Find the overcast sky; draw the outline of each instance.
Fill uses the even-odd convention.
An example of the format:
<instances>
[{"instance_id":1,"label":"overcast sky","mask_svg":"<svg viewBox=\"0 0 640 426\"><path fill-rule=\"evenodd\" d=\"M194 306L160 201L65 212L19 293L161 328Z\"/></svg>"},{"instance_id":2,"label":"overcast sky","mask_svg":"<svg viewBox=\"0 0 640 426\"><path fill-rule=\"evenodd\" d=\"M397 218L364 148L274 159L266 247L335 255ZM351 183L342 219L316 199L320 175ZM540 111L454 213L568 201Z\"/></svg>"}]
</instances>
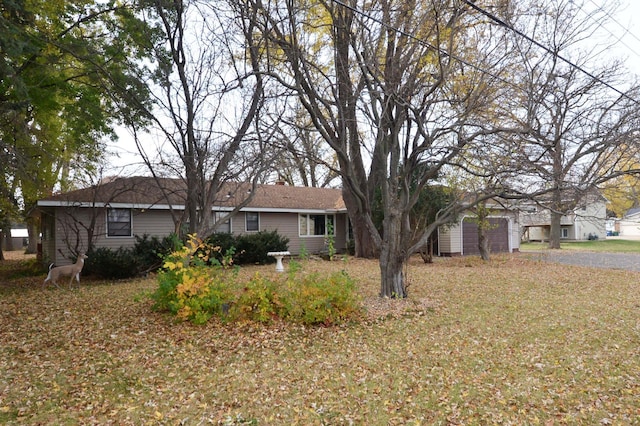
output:
<instances>
[{"instance_id":1,"label":"overcast sky","mask_svg":"<svg viewBox=\"0 0 640 426\"><path fill-rule=\"evenodd\" d=\"M620 6L618 12L610 17L604 26L602 34L606 37L611 37L612 40L617 40L616 47L612 53L626 59L629 70L640 75L640 2L637 0L620 0ZM597 5L611 3L611 0L578 0L584 1L585 7L589 6L594 7Z\"/></svg>"}]
</instances>

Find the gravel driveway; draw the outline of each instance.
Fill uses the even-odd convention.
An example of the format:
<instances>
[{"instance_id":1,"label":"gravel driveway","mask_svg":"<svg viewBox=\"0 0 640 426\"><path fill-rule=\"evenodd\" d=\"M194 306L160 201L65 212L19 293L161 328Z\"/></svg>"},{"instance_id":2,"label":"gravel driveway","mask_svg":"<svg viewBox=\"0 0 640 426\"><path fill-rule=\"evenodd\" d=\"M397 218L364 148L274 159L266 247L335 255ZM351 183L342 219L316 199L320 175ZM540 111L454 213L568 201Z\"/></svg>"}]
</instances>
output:
<instances>
[{"instance_id":1,"label":"gravel driveway","mask_svg":"<svg viewBox=\"0 0 640 426\"><path fill-rule=\"evenodd\" d=\"M522 252L524 255L529 256L533 259L566 264L591 267L636 271L640 271L640 254L622 253L581 252L576 251L546 250L544 251L528 251Z\"/></svg>"}]
</instances>

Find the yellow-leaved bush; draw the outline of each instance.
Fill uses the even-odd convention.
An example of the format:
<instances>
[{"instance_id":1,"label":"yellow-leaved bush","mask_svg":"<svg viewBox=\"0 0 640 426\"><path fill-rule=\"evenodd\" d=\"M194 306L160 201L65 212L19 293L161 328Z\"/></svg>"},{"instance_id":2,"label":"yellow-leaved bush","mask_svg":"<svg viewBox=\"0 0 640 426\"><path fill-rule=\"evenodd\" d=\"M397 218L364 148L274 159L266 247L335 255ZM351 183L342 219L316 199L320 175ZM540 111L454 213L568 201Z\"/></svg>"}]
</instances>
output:
<instances>
[{"instance_id":1,"label":"yellow-leaved bush","mask_svg":"<svg viewBox=\"0 0 640 426\"><path fill-rule=\"evenodd\" d=\"M152 295L155 309L170 312L179 320L202 324L215 316L224 321L252 321L266 323L278 318L297 323L330 325L358 319L361 313L361 305L353 280L343 271L321 276L317 274L303 274L299 265L293 262L289 273L266 276L256 273L250 279L242 281L238 277L237 270L231 269L231 254L224 256L222 262L217 261L213 255L219 248L209 246L195 236L190 236L185 246L167 256L162 270L158 276L159 287Z\"/></svg>"},{"instance_id":2,"label":"yellow-leaved bush","mask_svg":"<svg viewBox=\"0 0 640 426\"><path fill-rule=\"evenodd\" d=\"M152 295L155 309L168 311L175 315L180 320L187 320L197 324L205 323L214 315L219 314L227 310L228 303L231 298L230 287L226 281L228 274L223 273L225 269L232 265L230 261L219 262L211 255L221 249L210 246L194 235L190 235L186 244L166 257L163 264L163 268L158 275L159 288Z\"/></svg>"}]
</instances>

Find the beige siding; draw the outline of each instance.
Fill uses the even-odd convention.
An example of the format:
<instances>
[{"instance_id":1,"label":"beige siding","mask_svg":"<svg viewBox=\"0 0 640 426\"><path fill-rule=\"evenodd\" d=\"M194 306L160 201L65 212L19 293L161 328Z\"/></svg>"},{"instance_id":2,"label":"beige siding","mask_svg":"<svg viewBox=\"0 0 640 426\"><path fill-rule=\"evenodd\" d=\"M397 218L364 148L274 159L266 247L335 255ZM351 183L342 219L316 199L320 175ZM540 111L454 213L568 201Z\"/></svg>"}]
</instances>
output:
<instances>
[{"instance_id":1,"label":"beige siding","mask_svg":"<svg viewBox=\"0 0 640 426\"><path fill-rule=\"evenodd\" d=\"M55 222L55 209L47 209L42 211L41 220L41 226L42 240L41 238L42 256L43 262L47 265L55 261L55 237L56 233L55 231L56 227Z\"/></svg>"},{"instance_id":2,"label":"beige siding","mask_svg":"<svg viewBox=\"0 0 640 426\"><path fill-rule=\"evenodd\" d=\"M169 212L162 210L132 210L132 236L122 237L107 236L106 231L107 223L106 212L103 212L101 219L102 223L100 227L105 230L99 234L96 240L96 246L117 249L120 247L133 247L136 241L135 236L143 237L144 235L155 236L162 238L169 235L175 231L174 223Z\"/></svg>"},{"instance_id":3,"label":"beige siding","mask_svg":"<svg viewBox=\"0 0 640 426\"><path fill-rule=\"evenodd\" d=\"M303 247L307 253L319 253L327 250L326 243L326 238L323 236L300 236L298 227L299 221L299 215L296 213L283 213L261 212L259 216L259 226L261 231L276 231L283 236L289 238L289 246L288 250L294 255L299 255ZM344 251L346 247L346 214L337 214L334 245L338 252ZM240 234L247 233L245 223L245 212L241 212L232 218L231 226L234 234Z\"/></svg>"},{"instance_id":4,"label":"beige siding","mask_svg":"<svg viewBox=\"0 0 640 426\"><path fill-rule=\"evenodd\" d=\"M93 223L95 246L116 249L123 247L134 247L136 236L150 235L162 238L172 233L175 229L171 214L165 210L132 210L132 236L120 237L107 237L107 224L106 209L92 209L88 208L76 209L48 209L51 224L56 223L50 236L43 238L43 255L45 259L61 264L72 263L68 258L72 256L68 246L75 246L77 240L80 251L87 250L88 246L87 228ZM275 231L289 239L289 251L296 256L304 248L309 253L318 253L326 250L326 238L322 236L314 236L300 237L298 227L298 213L280 213L260 212L259 217L259 229L263 231ZM338 252L344 251L346 244L346 214L337 214L335 224L335 247ZM231 219L232 233L237 234L247 233L245 223L245 212L240 212Z\"/></svg>"},{"instance_id":5,"label":"beige siding","mask_svg":"<svg viewBox=\"0 0 640 426\"><path fill-rule=\"evenodd\" d=\"M338 253L346 252L346 246L348 226L348 214L337 214L336 216L335 243L334 241L335 247Z\"/></svg>"},{"instance_id":6,"label":"beige siding","mask_svg":"<svg viewBox=\"0 0 640 426\"><path fill-rule=\"evenodd\" d=\"M43 215L43 221L53 220L53 232L45 232L43 236L43 258L45 262L53 262L59 265L72 263L69 259L72 255L72 250L86 251L88 247L88 229L93 226L94 243L96 247L104 247L114 249L122 247L133 247L135 243L135 236L145 235L163 237L171 234L175 229L170 215L167 211L153 210L132 210L132 236L124 237L107 237L107 226L106 209L102 208L65 209L59 208L46 211Z\"/></svg>"},{"instance_id":7,"label":"beige siding","mask_svg":"<svg viewBox=\"0 0 640 426\"><path fill-rule=\"evenodd\" d=\"M579 240L586 240L589 238L589 234L594 235L601 239L606 238L606 228L605 224L606 218L606 204L603 202L595 202L590 204L583 210L581 209L576 211L576 234L575 238Z\"/></svg>"}]
</instances>

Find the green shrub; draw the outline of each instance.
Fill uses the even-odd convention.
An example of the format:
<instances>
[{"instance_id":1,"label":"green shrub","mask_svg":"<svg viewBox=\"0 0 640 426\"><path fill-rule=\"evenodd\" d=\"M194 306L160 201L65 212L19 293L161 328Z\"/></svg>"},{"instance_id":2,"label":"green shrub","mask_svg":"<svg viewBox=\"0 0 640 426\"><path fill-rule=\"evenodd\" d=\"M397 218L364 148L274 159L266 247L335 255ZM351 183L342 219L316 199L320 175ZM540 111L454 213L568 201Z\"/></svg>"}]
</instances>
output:
<instances>
[{"instance_id":1,"label":"green shrub","mask_svg":"<svg viewBox=\"0 0 640 426\"><path fill-rule=\"evenodd\" d=\"M279 286L277 282L266 278L257 274L244 285L241 284L237 286L238 289L231 313L232 320L247 320L264 323L270 322L281 314L282 306L279 293Z\"/></svg>"},{"instance_id":2,"label":"green shrub","mask_svg":"<svg viewBox=\"0 0 640 426\"><path fill-rule=\"evenodd\" d=\"M133 249L120 247L116 250L103 247L90 250L87 254L88 258L85 262L85 267L84 271L86 274L97 275L103 278L112 279L122 279L136 276L139 270L139 265L133 253Z\"/></svg>"},{"instance_id":3,"label":"green shrub","mask_svg":"<svg viewBox=\"0 0 640 426\"><path fill-rule=\"evenodd\" d=\"M145 233L142 237L136 235L135 238L136 241L132 253L138 264L138 273L154 271L160 268L162 264L163 258L178 248L182 246L182 242L176 234L174 233L161 239L156 236L151 237Z\"/></svg>"},{"instance_id":4,"label":"green shrub","mask_svg":"<svg viewBox=\"0 0 640 426\"><path fill-rule=\"evenodd\" d=\"M304 274L301 267L294 268L287 274L280 274L270 277L257 274L247 281L240 281L230 268L223 266L229 264L228 260L211 267L211 258L216 256L221 249L192 237L185 246L166 257L161 271L158 275L158 288L151 296L154 302L153 309L171 312L179 320L202 324L214 316L226 321L252 321L266 323L278 318L297 323L331 325L341 323L358 317L361 309L354 282L344 271L325 276L314 274Z\"/></svg>"},{"instance_id":5,"label":"green shrub","mask_svg":"<svg viewBox=\"0 0 640 426\"><path fill-rule=\"evenodd\" d=\"M120 279L129 278L144 274L157 269L162 265L162 258L182 244L174 234L166 237L161 240L157 237L150 237L146 234L141 237L135 236L136 242L134 248L123 248L113 249L102 247L89 250L87 254L88 258L85 264L84 273L96 275L108 279Z\"/></svg>"},{"instance_id":6,"label":"green shrub","mask_svg":"<svg viewBox=\"0 0 640 426\"><path fill-rule=\"evenodd\" d=\"M214 233L205 240L208 246L221 248L211 257L219 261L217 262L222 262L225 254L233 252L234 254L236 251L236 239L234 235L229 233ZM237 264L236 259L232 255L233 262Z\"/></svg>"},{"instance_id":7,"label":"green shrub","mask_svg":"<svg viewBox=\"0 0 640 426\"><path fill-rule=\"evenodd\" d=\"M215 233L208 237L206 241L209 245L221 248L218 257L220 259L225 255L229 253L233 253L233 263L237 265L256 264L266 264L275 262L274 258L267 255L268 252L277 251L284 251L288 250L289 239L278 234L277 230L272 231L261 231L249 234L242 234L237 236L227 233Z\"/></svg>"},{"instance_id":8,"label":"green shrub","mask_svg":"<svg viewBox=\"0 0 640 426\"><path fill-rule=\"evenodd\" d=\"M329 325L341 323L358 316L361 309L354 282L345 271L340 271L327 276L321 276L317 274L310 274L305 276L291 275L288 280L288 293L286 311L290 320L303 323L308 325L317 324Z\"/></svg>"},{"instance_id":9,"label":"green shrub","mask_svg":"<svg viewBox=\"0 0 640 426\"><path fill-rule=\"evenodd\" d=\"M154 302L153 309L168 311L177 316L178 320L186 320L198 324L202 324L209 320L213 315L224 316L233 298L230 285L227 279L229 274L224 274L220 267L210 267L210 259L220 249L208 245L192 236L186 245L166 256L162 269L158 275L159 288L150 296Z\"/></svg>"}]
</instances>

